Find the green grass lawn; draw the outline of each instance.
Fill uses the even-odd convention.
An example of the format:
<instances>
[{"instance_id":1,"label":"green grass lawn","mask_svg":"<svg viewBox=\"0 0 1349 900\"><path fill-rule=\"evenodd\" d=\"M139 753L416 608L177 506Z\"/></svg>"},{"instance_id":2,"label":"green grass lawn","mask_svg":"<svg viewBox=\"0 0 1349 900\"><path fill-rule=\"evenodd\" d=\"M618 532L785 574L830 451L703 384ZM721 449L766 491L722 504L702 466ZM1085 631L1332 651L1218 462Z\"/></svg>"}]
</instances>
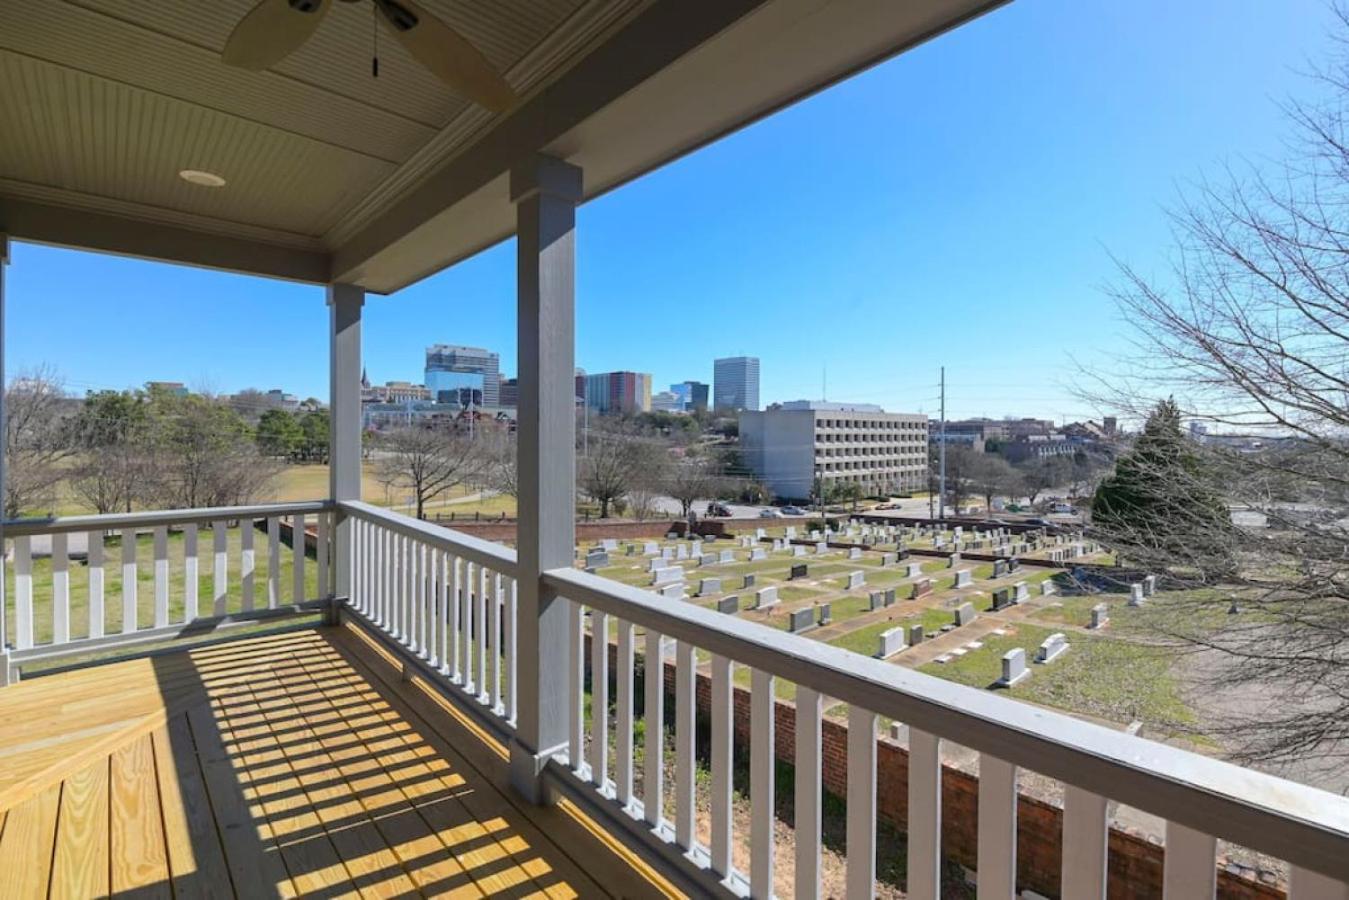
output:
<instances>
[{"instance_id":1,"label":"green grass lawn","mask_svg":"<svg viewBox=\"0 0 1349 900\"><path fill-rule=\"evenodd\" d=\"M106 635L122 631L123 586L120 536L105 538L104 563L104 628ZM154 626L154 567L152 534L143 534L137 540L136 616L138 629ZM33 559L34 638L38 644L52 639L52 564L50 558ZM89 569L83 560L69 560L70 628L72 640L89 634ZM170 532L168 539L169 575L169 622L183 622L185 589L184 538L180 532ZM201 528L198 535L198 615L210 616L213 612L214 556L211 529ZM227 612L241 611L243 590L239 572L241 541L238 527L227 530L228 575ZM266 532L253 531L255 563L253 608L268 607L267 578L270 562ZM281 544L280 602L291 603L293 566L290 548ZM15 606L14 565L5 566L8 635L14 636ZM305 564L306 600L317 597L317 565L311 557Z\"/></svg>"},{"instance_id":2,"label":"green grass lawn","mask_svg":"<svg viewBox=\"0 0 1349 900\"><path fill-rule=\"evenodd\" d=\"M873 623L831 640L829 644L868 656L872 656L876 650L878 637L883 632L895 627L902 627L906 630L913 625L921 623L927 635L937 633L943 625L951 623L953 617L950 612L938 609L927 609L916 615Z\"/></svg>"}]
</instances>

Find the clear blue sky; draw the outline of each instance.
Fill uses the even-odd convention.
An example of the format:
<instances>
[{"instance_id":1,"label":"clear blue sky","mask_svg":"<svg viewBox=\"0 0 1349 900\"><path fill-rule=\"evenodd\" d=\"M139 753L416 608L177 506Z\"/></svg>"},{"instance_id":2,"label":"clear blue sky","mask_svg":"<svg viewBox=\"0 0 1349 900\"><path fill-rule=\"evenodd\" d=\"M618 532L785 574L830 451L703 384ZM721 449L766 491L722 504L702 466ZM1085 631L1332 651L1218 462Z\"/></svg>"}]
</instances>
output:
<instances>
[{"instance_id":1,"label":"clear blue sky","mask_svg":"<svg viewBox=\"0 0 1349 900\"><path fill-rule=\"evenodd\" d=\"M1072 355L1099 363L1126 351L1123 326L1102 289L1115 276L1110 251L1147 271L1163 272L1169 236L1164 210L1182 186L1228 161L1277 155L1287 131L1276 103L1314 88L1300 73L1331 50L1329 6L1319 0L1021 0L586 206L579 212L577 362L591 372L624 369L653 372L655 389L684 378L710 381L714 356L760 355L764 402L819 396L826 365L829 399L877 402L893 410L936 412L937 369L947 365L950 415L1059 415L1085 412L1071 395ZM44 362L58 368L72 391L175 379L221 391L278 387L303 395L326 396L325 311L321 289L104 256L19 245L9 272L7 363L10 373ZM423 347L430 342L472 343L499 350L505 373L515 372L513 243L507 243L396 295L368 300L365 357L372 380L420 379Z\"/></svg>"}]
</instances>

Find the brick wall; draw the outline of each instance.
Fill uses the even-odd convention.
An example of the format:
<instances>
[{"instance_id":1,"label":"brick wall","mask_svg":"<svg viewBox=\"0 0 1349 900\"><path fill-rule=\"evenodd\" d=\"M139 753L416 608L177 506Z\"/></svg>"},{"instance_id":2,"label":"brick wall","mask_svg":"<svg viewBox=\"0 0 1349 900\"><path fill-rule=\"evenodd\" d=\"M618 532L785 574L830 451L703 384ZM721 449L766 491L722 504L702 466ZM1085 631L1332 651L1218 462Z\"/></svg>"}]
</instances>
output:
<instances>
[{"instance_id":1,"label":"brick wall","mask_svg":"<svg viewBox=\"0 0 1349 900\"><path fill-rule=\"evenodd\" d=\"M1049 896L1058 896L1062 859L1062 809L1054 804L1023 794L1018 799L1017 846L1018 886ZM1114 900L1139 900L1161 896L1164 848L1142 836L1112 827L1108 837L1108 896ZM942 848L944 857L972 870L977 868L978 776L945 764L942 775ZM883 737L877 741L877 816L902 831L907 830L907 750ZM825 791L841 798L847 795L847 723L826 719L822 723L822 779ZM1287 894L1282 886L1265 884L1218 867L1217 896L1223 900L1283 900ZM775 753L780 762L794 765L796 708L781 699L775 703ZM750 691L737 687L733 690L733 719L737 753L747 752L751 726ZM700 732L706 732L711 706L711 677L699 672L695 687ZM666 722L673 722L675 664L665 661ZM616 667L617 648L612 642L609 648L611 680ZM639 684L633 689L639 709L644 692ZM589 634L587 638L586 660L589 667ZM638 656L639 680L642 661Z\"/></svg>"}]
</instances>

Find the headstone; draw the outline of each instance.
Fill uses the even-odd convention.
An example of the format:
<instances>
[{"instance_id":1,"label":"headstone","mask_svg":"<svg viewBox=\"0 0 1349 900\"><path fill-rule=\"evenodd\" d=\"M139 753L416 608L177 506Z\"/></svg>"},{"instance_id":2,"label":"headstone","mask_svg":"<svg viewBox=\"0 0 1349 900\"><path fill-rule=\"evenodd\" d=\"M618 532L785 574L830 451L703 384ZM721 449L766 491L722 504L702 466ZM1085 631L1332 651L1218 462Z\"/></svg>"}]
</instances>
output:
<instances>
[{"instance_id":1,"label":"headstone","mask_svg":"<svg viewBox=\"0 0 1349 900\"><path fill-rule=\"evenodd\" d=\"M738 596L730 596L722 599L717 602L717 610L722 613L734 614L739 611L739 605L740 601Z\"/></svg>"},{"instance_id":2,"label":"headstone","mask_svg":"<svg viewBox=\"0 0 1349 900\"><path fill-rule=\"evenodd\" d=\"M602 550L593 550L587 553L585 562L586 568L602 568L609 566L609 557L608 553Z\"/></svg>"},{"instance_id":3,"label":"headstone","mask_svg":"<svg viewBox=\"0 0 1349 900\"><path fill-rule=\"evenodd\" d=\"M753 538L747 535L739 537L739 546L743 549L747 549L753 546L755 542Z\"/></svg>"},{"instance_id":4,"label":"headstone","mask_svg":"<svg viewBox=\"0 0 1349 900\"><path fill-rule=\"evenodd\" d=\"M918 599L932 592L932 582L930 578L924 578L914 582L912 588L911 599Z\"/></svg>"},{"instance_id":5,"label":"headstone","mask_svg":"<svg viewBox=\"0 0 1349 900\"><path fill-rule=\"evenodd\" d=\"M684 579L684 571L682 567L674 566L670 567L664 567L654 570L652 584L658 586L670 583L682 583Z\"/></svg>"},{"instance_id":6,"label":"headstone","mask_svg":"<svg viewBox=\"0 0 1349 900\"><path fill-rule=\"evenodd\" d=\"M865 574L861 571L853 571L848 574L846 582L846 590L852 590L861 587L865 585Z\"/></svg>"},{"instance_id":7,"label":"headstone","mask_svg":"<svg viewBox=\"0 0 1349 900\"><path fill-rule=\"evenodd\" d=\"M962 604L955 610L954 617L954 624L957 626L963 626L969 624L974 621L977 616L971 603L966 602Z\"/></svg>"},{"instance_id":8,"label":"headstone","mask_svg":"<svg viewBox=\"0 0 1349 900\"><path fill-rule=\"evenodd\" d=\"M774 552L780 551L784 549L785 545L784 541L779 538L774 538L772 544L772 548Z\"/></svg>"},{"instance_id":9,"label":"headstone","mask_svg":"<svg viewBox=\"0 0 1349 900\"><path fill-rule=\"evenodd\" d=\"M653 542L645 542L643 546L643 555L648 556L655 556L660 553L660 549L657 543Z\"/></svg>"},{"instance_id":10,"label":"headstone","mask_svg":"<svg viewBox=\"0 0 1349 900\"><path fill-rule=\"evenodd\" d=\"M635 544L628 543L625 548L625 555L630 556L635 555L637 548Z\"/></svg>"},{"instance_id":11,"label":"headstone","mask_svg":"<svg viewBox=\"0 0 1349 900\"><path fill-rule=\"evenodd\" d=\"M1144 597L1151 597L1155 594L1156 588L1157 576L1153 574L1149 574L1144 578L1142 584Z\"/></svg>"},{"instance_id":12,"label":"headstone","mask_svg":"<svg viewBox=\"0 0 1349 900\"><path fill-rule=\"evenodd\" d=\"M1021 568L1021 563L1019 557L1013 556L1008 561L1008 568L1007 570L1008 574L1013 574L1019 572Z\"/></svg>"},{"instance_id":13,"label":"headstone","mask_svg":"<svg viewBox=\"0 0 1349 900\"><path fill-rule=\"evenodd\" d=\"M661 557L667 560L674 560L675 548L671 546L666 546L661 549Z\"/></svg>"},{"instance_id":14,"label":"headstone","mask_svg":"<svg viewBox=\"0 0 1349 900\"><path fill-rule=\"evenodd\" d=\"M734 551L728 549L719 551L718 556L718 563L723 564L727 564L735 561Z\"/></svg>"},{"instance_id":15,"label":"headstone","mask_svg":"<svg viewBox=\"0 0 1349 900\"><path fill-rule=\"evenodd\" d=\"M755 608L760 609L770 608L778 603L777 586L767 586L757 590Z\"/></svg>"},{"instance_id":16,"label":"headstone","mask_svg":"<svg viewBox=\"0 0 1349 900\"><path fill-rule=\"evenodd\" d=\"M911 562L907 564L906 573L906 578L914 578L922 575L922 567L921 563L915 562Z\"/></svg>"},{"instance_id":17,"label":"headstone","mask_svg":"<svg viewBox=\"0 0 1349 900\"><path fill-rule=\"evenodd\" d=\"M815 627L814 609L807 607L790 612L789 629L792 633L800 633Z\"/></svg>"},{"instance_id":18,"label":"headstone","mask_svg":"<svg viewBox=\"0 0 1349 900\"><path fill-rule=\"evenodd\" d=\"M754 573L747 573L743 577L742 589L748 589L755 586L756 576Z\"/></svg>"},{"instance_id":19,"label":"headstone","mask_svg":"<svg viewBox=\"0 0 1349 900\"><path fill-rule=\"evenodd\" d=\"M663 585L660 589L661 596L670 599L678 599L682 600L684 597L684 586L682 582L673 582Z\"/></svg>"},{"instance_id":20,"label":"headstone","mask_svg":"<svg viewBox=\"0 0 1349 900\"><path fill-rule=\"evenodd\" d=\"M661 557L657 556L648 560L648 572L654 572L659 569L666 567L667 561Z\"/></svg>"},{"instance_id":21,"label":"headstone","mask_svg":"<svg viewBox=\"0 0 1349 900\"><path fill-rule=\"evenodd\" d=\"M884 592L879 590L869 592L869 610L874 611L883 608L884 604Z\"/></svg>"},{"instance_id":22,"label":"headstone","mask_svg":"<svg viewBox=\"0 0 1349 900\"><path fill-rule=\"evenodd\" d=\"M999 559L995 561L992 573L991 578L996 579L1003 577L1008 573L1008 564L1006 559Z\"/></svg>"},{"instance_id":23,"label":"headstone","mask_svg":"<svg viewBox=\"0 0 1349 900\"><path fill-rule=\"evenodd\" d=\"M878 637L878 644L875 659L885 659L906 648L903 627L897 626L881 632Z\"/></svg>"},{"instance_id":24,"label":"headstone","mask_svg":"<svg viewBox=\"0 0 1349 900\"><path fill-rule=\"evenodd\" d=\"M818 625L825 626L831 624L832 620L832 616L831 603L822 603L817 607L818 615Z\"/></svg>"},{"instance_id":25,"label":"headstone","mask_svg":"<svg viewBox=\"0 0 1349 900\"><path fill-rule=\"evenodd\" d=\"M767 536L767 531L762 527L756 528L755 535L756 539L761 540Z\"/></svg>"},{"instance_id":26,"label":"headstone","mask_svg":"<svg viewBox=\"0 0 1349 900\"><path fill-rule=\"evenodd\" d=\"M683 544L681 544L676 547L676 553L675 558L678 560L687 560L689 557L689 553L688 548Z\"/></svg>"},{"instance_id":27,"label":"headstone","mask_svg":"<svg viewBox=\"0 0 1349 900\"><path fill-rule=\"evenodd\" d=\"M815 551L818 556L827 552L827 543L823 541L816 542Z\"/></svg>"},{"instance_id":28,"label":"headstone","mask_svg":"<svg viewBox=\"0 0 1349 900\"><path fill-rule=\"evenodd\" d=\"M787 526L785 532L785 537L789 540L797 538L797 530L795 526Z\"/></svg>"},{"instance_id":29,"label":"headstone","mask_svg":"<svg viewBox=\"0 0 1349 900\"><path fill-rule=\"evenodd\" d=\"M1099 629L1105 627L1109 621L1109 612L1107 604L1101 603L1091 608L1091 616L1089 628L1094 629Z\"/></svg>"},{"instance_id":30,"label":"headstone","mask_svg":"<svg viewBox=\"0 0 1349 900\"><path fill-rule=\"evenodd\" d=\"M766 552L761 548L756 547L751 552L750 557L750 561L761 561L766 559Z\"/></svg>"},{"instance_id":31,"label":"headstone","mask_svg":"<svg viewBox=\"0 0 1349 900\"><path fill-rule=\"evenodd\" d=\"M1026 666L1025 653L1023 648L1018 647L1008 651L1002 656L1002 676L999 680L998 684L1004 687L1010 687L1027 677L1030 673Z\"/></svg>"},{"instance_id":32,"label":"headstone","mask_svg":"<svg viewBox=\"0 0 1349 900\"><path fill-rule=\"evenodd\" d=\"M1068 645L1064 633L1053 633L1041 643L1037 651L1036 662L1047 663L1052 661L1068 649Z\"/></svg>"},{"instance_id":33,"label":"headstone","mask_svg":"<svg viewBox=\"0 0 1349 900\"><path fill-rule=\"evenodd\" d=\"M1057 584L1052 578L1044 580L1040 584L1040 592L1041 596L1049 596L1057 593Z\"/></svg>"},{"instance_id":34,"label":"headstone","mask_svg":"<svg viewBox=\"0 0 1349 900\"><path fill-rule=\"evenodd\" d=\"M1029 601L1029 592L1028 585L1025 581L1021 581L1014 584L1014 592L1013 603L1020 604Z\"/></svg>"},{"instance_id":35,"label":"headstone","mask_svg":"<svg viewBox=\"0 0 1349 900\"><path fill-rule=\"evenodd\" d=\"M699 583L698 596L703 597L721 593L722 589L720 578L702 578Z\"/></svg>"},{"instance_id":36,"label":"headstone","mask_svg":"<svg viewBox=\"0 0 1349 900\"><path fill-rule=\"evenodd\" d=\"M947 561L947 568L953 568L961 562L961 557L959 553L953 553L948 556Z\"/></svg>"},{"instance_id":37,"label":"headstone","mask_svg":"<svg viewBox=\"0 0 1349 900\"><path fill-rule=\"evenodd\" d=\"M804 557L807 551L805 547L801 545L792 545L792 557Z\"/></svg>"},{"instance_id":38,"label":"headstone","mask_svg":"<svg viewBox=\"0 0 1349 900\"><path fill-rule=\"evenodd\" d=\"M807 577L808 573L808 566L804 563L794 564L790 567L789 580L794 580Z\"/></svg>"},{"instance_id":39,"label":"headstone","mask_svg":"<svg viewBox=\"0 0 1349 900\"><path fill-rule=\"evenodd\" d=\"M601 548L607 552L613 552L617 550L618 546L618 540L610 538L601 540Z\"/></svg>"},{"instance_id":40,"label":"headstone","mask_svg":"<svg viewBox=\"0 0 1349 900\"><path fill-rule=\"evenodd\" d=\"M1001 588L994 590L993 595L992 610L999 611L1013 605L1012 593L1010 588Z\"/></svg>"},{"instance_id":41,"label":"headstone","mask_svg":"<svg viewBox=\"0 0 1349 900\"><path fill-rule=\"evenodd\" d=\"M911 646L921 643L924 639L924 627L921 623L909 626L908 633L908 643Z\"/></svg>"},{"instance_id":42,"label":"headstone","mask_svg":"<svg viewBox=\"0 0 1349 900\"><path fill-rule=\"evenodd\" d=\"M1133 583L1130 587L1130 597L1127 605L1134 607L1143 606L1144 600L1143 584L1139 583Z\"/></svg>"},{"instance_id":43,"label":"headstone","mask_svg":"<svg viewBox=\"0 0 1349 900\"><path fill-rule=\"evenodd\" d=\"M889 588L884 591L884 605L888 607L894 605L896 601L896 590L893 588Z\"/></svg>"},{"instance_id":44,"label":"headstone","mask_svg":"<svg viewBox=\"0 0 1349 900\"><path fill-rule=\"evenodd\" d=\"M854 547L849 548L848 559L850 560L854 560L862 558L862 550L858 547Z\"/></svg>"},{"instance_id":45,"label":"headstone","mask_svg":"<svg viewBox=\"0 0 1349 900\"><path fill-rule=\"evenodd\" d=\"M967 569L963 569L956 572L954 581L953 588L962 588L972 586L972 571Z\"/></svg>"},{"instance_id":46,"label":"headstone","mask_svg":"<svg viewBox=\"0 0 1349 900\"><path fill-rule=\"evenodd\" d=\"M881 564L883 567L893 565L898 561L898 554L891 552L881 554Z\"/></svg>"}]
</instances>

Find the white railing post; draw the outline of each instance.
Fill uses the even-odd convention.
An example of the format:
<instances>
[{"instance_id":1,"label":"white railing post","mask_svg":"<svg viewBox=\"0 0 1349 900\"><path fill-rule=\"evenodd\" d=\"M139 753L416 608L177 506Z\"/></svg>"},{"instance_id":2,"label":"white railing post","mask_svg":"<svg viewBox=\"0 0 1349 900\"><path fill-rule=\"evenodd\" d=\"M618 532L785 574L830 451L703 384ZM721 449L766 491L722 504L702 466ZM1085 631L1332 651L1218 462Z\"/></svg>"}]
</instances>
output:
<instances>
[{"instance_id":1,"label":"white railing post","mask_svg":"<svg viewBox=\"0 0 1349 900\"><path fill-rule=\"evenodd\" d=\"M581 195L581 170L556 159L538 156L512 170L510 191L517 210L517 255L519 394L517 422L518 509L517 654L517 726L511 748L511 783L531 802L546 802L539 775L547 760L568 745L567 603L542 582L543 572L571 565L575 535L574 244L575 206ZM596 630L592 639L603 642L605 633Z\"/></svg>"},{"instance_id":2,"label":"white railing post","mask_svg":"<svg viewBox=\"0 0 1349 900\"><path fill-rule=\"evenodd\" d=\"M8 649L10 640L7 630L7 616L4 563L6 546L3 523L7 516L6 501L7 496L6 483L7 462L4 456L3 441L0 441L0 687L9 684L12 678ZM5 271L9 262L9 239L6 232L0 231L0 436L6 433L7 406L4 400L5 391L4 362L5 313Z\"/></svg>"},{"instance_id":3,"label":"white railing post","mask_svg":"<svg viewBox=\"0 0 1349 900\"><path fill-rule=\"evenodd\" d=\"M359 287L347 284L329 284L327 294L329 313L330 427L329 434L329 498L336 502L361 499L361 311L364 301L364 291ZM327 561L333 568L333 598L350 599L353 587L354 542L352 524L340 508L331 512L333 524L332 559ZM321 598L329 595L321 579L318 592ZM329 609L329 623L335 623L336 606Z\"/></svg>"}]
</instances>

